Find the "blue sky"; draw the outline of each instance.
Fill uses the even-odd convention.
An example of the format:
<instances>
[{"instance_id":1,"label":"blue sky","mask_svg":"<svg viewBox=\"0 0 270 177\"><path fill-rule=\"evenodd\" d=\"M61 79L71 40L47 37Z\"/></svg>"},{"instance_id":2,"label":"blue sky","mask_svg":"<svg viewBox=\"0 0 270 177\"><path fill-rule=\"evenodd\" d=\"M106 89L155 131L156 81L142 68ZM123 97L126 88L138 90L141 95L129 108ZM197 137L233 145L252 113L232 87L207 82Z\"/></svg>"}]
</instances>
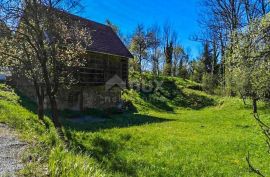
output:
<instances>
[{"instance_id":1,"label":"blue sky","mask_svg":"<svg viewBox=\"0 0 270 177\"><path fill-rule=\"evenodd\" d=\"M137 24L145 24L145 26L149 26L156 23L162 25L168 20L172 24L174 28L178 33L180 42L185 48L189 48L191 52L192 57L198 56L200 49L200 44L196 42L189 40L191 36L198 33L200 30L197 23L199 6L198 8L198 0L82 0L82 2L85 7L84 11L80 15L89 19L99 22L104 23L105 20L108 19L113 23L120 27L122 33L127 34L131 34L134 30Z\"/></svg>"}]
</instances>

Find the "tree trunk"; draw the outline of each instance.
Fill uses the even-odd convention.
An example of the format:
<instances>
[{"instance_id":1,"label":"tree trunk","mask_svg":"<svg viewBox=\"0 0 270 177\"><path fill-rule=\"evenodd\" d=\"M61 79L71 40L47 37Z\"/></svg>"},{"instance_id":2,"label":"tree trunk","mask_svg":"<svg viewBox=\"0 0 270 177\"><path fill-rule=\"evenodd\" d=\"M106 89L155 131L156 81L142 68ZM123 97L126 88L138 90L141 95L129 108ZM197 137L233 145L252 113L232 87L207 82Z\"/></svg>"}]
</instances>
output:
<instances>
[{"instance_id":1,"label":"tree trunk","mask_svg":"<svg viewBox=\"0 0 270 177\"><path fill-rule=\"evenodd\" d=\"M155 56L152 58L153 62L153 69L152 67L153 70L152 71L154 76L155 76L159 75L157 73L157 64Z\"/></svg>"},{"instance_id":2,"label":"tree trunk","mask_svg":"<svg viewBox=\"0 0 270 177\"><path fill-rule=\"evenodd\" d=\"M65 137L64 133L62 129L62 125L59 118L59 114L58 110L57 103L56 99L54 95L49 95L50 105L51 105L52 119L54 125L57 131L60 138L66 143L67 143Z\"/></svg>"},{"instance_id":3,"label":"tree trunk","mask_svg":"<svg viewBox=\"0 0 270 177\"><path fill-rule=\"evenodd\" d=\"M142 81L143 81L142 74L142 57L140 53L139 60L139 73L140 77L139 75L140 79L139 78L140 82L140 88L139 88L141 92L142 90L142 86L143 88Z\"/></svg>"},{"instance_id":4,"label":"tree trunk","mask_svg":"<svg viewBox=\"0 0 270 177\"><path fill-rule=\"evenodd\" d=\"M44 90L42 86L38 84L37 80L34 77L34 86L36 91L38 106L37 110L38 116L38 118L44 122Z\"/></svg>"},{"instance_id":5,"label":"tree trunk","mask_svg":"<svg viewBox=\"0 0 270 177\"><path fill-rule=\"evenodd\" d=\"M244 105L248 105L246 103L246 99L245 94L244 96L240 90L240 95L243 101Z\"/></svg>"},{"instance_id":6,"label":"tree trunk","mask_svg":"<svg viewBox=\"0 0 270 177\"><path fill-rule=\"evenodd\" d=\"M55 127L56 128L61 139L65 141L65 139L64 132L63 132L61 123L59 119L58 108L56 98L54 92L53 94L53 90L57 90L58 89L53 89L52 86L51 81L50 81L48 72L46 64L46 57L45 57L41 59L41 65L43 73L43 77L45 82L46 90L47 94L49 98L51 108L52 116L52 120ZM46 56L45 53L44 56Z\"/></svg>"},{"instance_id":7,"label":"tree trunk","mask_svg":"<svg viewBox=\"0 0 270 177\"><path fill-rule=\"evenodd\" d=\"M256 114L258 113L257 103L257 99L255 98L253 98L253 113Z\"/></svg>"},{"instance_id":8,"label":"tree trunk","mask_svg":"<svg viewBox=\"0 0 270 177\"><path fill-rule=\"evenodd\" d=\"M38 100L38 116L40 120L44 120L44 97L39 97Z\"/></svg>"},{"instance_id":9,"label":"tree trunk","mask_svg":"<svg viewBox=\"0 0 270 177\"><path fill-rule=\"evenodd\" d=\"M81 88L80 90L80 94L79 98L80 96L79 101L79 107L81 112L85 111L84 110L84 106L83 93L83 88Z\"/></svg>"},{"instance_id":10,"label":"tree trunk","mask_svg":"<svg viewBox=\"0 0 270 177\"><path fill-rule=\"evenodd\" d=\"M56 99L54 95L49 95L49 97L51 108L52 116L52 120L56 128L62 128L59 118L59 116L57 104Z\"/></svg>"}]
</instances>

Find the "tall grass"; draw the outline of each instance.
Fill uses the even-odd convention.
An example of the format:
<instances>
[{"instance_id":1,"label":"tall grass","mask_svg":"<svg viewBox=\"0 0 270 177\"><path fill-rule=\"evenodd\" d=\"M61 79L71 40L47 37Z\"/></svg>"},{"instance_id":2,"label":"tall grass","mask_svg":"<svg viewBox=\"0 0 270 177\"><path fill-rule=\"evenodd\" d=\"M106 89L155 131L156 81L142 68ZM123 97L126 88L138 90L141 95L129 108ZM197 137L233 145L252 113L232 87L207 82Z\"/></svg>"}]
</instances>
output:
<instances>
[{"instance_id":1,"label":"tall grass","mask_svg":"<svg viewBox=\"0 0 270 177\"><path fill-rule=\"evenodd\" d=\"M67 177L90 176L104 176L103 172L91 157L83 154L77 153L65 147L57 135L56 131L50 119L46 117L45 120L49 126L48 130L42 121L40 121L35 113L22 106L22 102L32 104L27 100L23 100L18 96L16 94L13 89L0 83L0 122L8 125L16 131L20 139L28 143L29 144L27 149L24 153L22 159L25 164L25 168L19 172L19 175L24 176L38 176Z\"/></svg>"}]
</instances>

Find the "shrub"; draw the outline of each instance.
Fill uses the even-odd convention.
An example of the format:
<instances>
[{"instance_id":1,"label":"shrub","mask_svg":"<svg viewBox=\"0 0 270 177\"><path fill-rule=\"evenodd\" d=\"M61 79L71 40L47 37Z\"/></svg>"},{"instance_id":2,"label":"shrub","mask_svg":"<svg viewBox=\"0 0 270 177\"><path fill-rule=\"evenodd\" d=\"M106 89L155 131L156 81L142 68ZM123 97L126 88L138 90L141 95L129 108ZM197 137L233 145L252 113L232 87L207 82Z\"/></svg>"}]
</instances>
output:
<instances>
[{"instance_id":1,"label":"shrub","mask_svg":"<svg viewBox=\"0 0 270 177\"><path fill-rule=\"evenodd\" d=\"M205 73L202 78L202 84L203 90L209 93L213 93L216 86L215 82L215 78L212 74L206 73Z\"/></svg>"}]
</instances>

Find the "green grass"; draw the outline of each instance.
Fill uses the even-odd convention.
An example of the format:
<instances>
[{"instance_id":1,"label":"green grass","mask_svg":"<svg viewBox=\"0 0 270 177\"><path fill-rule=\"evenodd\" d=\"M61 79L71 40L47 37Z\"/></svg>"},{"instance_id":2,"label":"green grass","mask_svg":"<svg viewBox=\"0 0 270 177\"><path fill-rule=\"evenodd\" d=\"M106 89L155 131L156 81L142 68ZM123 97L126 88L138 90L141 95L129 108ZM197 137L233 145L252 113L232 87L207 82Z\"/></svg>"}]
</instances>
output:
<instances>
[{"instance_id":1,"label":"green grass","mask_svg":"<svg viewBox=\"0 0 270 177\"><path fill-rule=\"evenodd\" d=\"M88 123L76 124L66 121L66 126L75 146L79 147L103 165L106 170L111 172L115 176L231 176L254 176L250 172L245 158L250 151L252 158L252 162L266 174L270 175L269 164L270 160L264 140L265 138L262 134L257 124L252 117L251 111L251 106L244 106L240 99L234 98L219 98L214 96L210 96L198 90L193 90L189 88L188 82L174 78L165 78L163 88L158 93L144 94L140 94L134 91L130 91L124 95L125 99L133 103L135 108L134 113L129 113L114 116L105 123ZM269 120L270 116L270 112L267 106L262 103L260 105L260 111L264 119Z\"/></svg>"},{"instance_id":2,"label":"green grass","mask_svg":"<svg viewBox=\"0 0 270 177\"><path fill-rule=\"evenodd\" d=\"M21 100L15 93L6 90L5 86L0 87L0 95L0 121L7 123L21 132L21 138L34 145L34 152L29 161L29 155L25 158L29 165L21 172L27 174L36 174L38 170L30 171L36 167L40 170L45 168L51 176L174 176L237 176L256 176L250 172L245 158L250 151L252 161L257 168L261 169L266 176L270 176L270 157L261 131L251 114L251 105L244 106L240 99L234 98L221 98L214 96L210 96L200 91L200 86L195 83L175 78L157 78L165 82L160 91L149 94L142 94L131 90L125 93L124 98L133 104L133 110L123 114L110 116L106 122L92 123L76 123L63 119L65 130L72 144L70 148L64 148L62 144L58 139L53 128L48 131L38 120L35 114L20 105L30 104ZM270 123L270 108L263 103L259 104L261 117ZM148 80L152 80L151 76L147 75ZM67 111L63 116L69 116Z\"/></svg>"},{"instance_id":3,"label":"green grass","mask_svg":"<svg viewBox=\"0 0 270 177\"><path fill-rule=\"evenodd\" d=\"M252 155L254 164L258 167L264 170L265 174L270 174L269 167L269 163L270 159L267 155L266 146L264 139L256 123L250 114L251 110L241 106L241 100L226 98L217 106L200 110L179 109L172 113L165 113L153 111L149 111L146 119L144 123L138 123L137 119L143 117L140 113L133 115L123 115L122 118L117 117L116 120L98 125L92 125L92 124L80 126L76 125L76 128L70 130L74 141L79 146L101 163L106 168L117 176L223 176L250 176L249 170L245 158L249 150ZM263 116L269 118L269 112ZM145 117L146 113L142 113Z\"/></svg>"},{"instance_id":4,"label":"green grass","mask_svg":"<svg viewBox=\"0 0 270 177\"><path fill-rule=\"evenodd\" d=\"M78 176L82 177L89 176L104 176L103 170L100 167L94 160L87 155L71 149L66 150L56 134L56 132L52 125L51 121L46 117L46 121L49 126L49 129L41 122L33 111L34 104L22 97L20 97L10 88L0 83L0 123L4 123L15 129L21 139L29 144L27 151L23 155L22 159L25 164L25 168L19 172L19 176L50 176L55 177L61 176L65 177L74 176Z\"/></svg>"}]
</instances>

